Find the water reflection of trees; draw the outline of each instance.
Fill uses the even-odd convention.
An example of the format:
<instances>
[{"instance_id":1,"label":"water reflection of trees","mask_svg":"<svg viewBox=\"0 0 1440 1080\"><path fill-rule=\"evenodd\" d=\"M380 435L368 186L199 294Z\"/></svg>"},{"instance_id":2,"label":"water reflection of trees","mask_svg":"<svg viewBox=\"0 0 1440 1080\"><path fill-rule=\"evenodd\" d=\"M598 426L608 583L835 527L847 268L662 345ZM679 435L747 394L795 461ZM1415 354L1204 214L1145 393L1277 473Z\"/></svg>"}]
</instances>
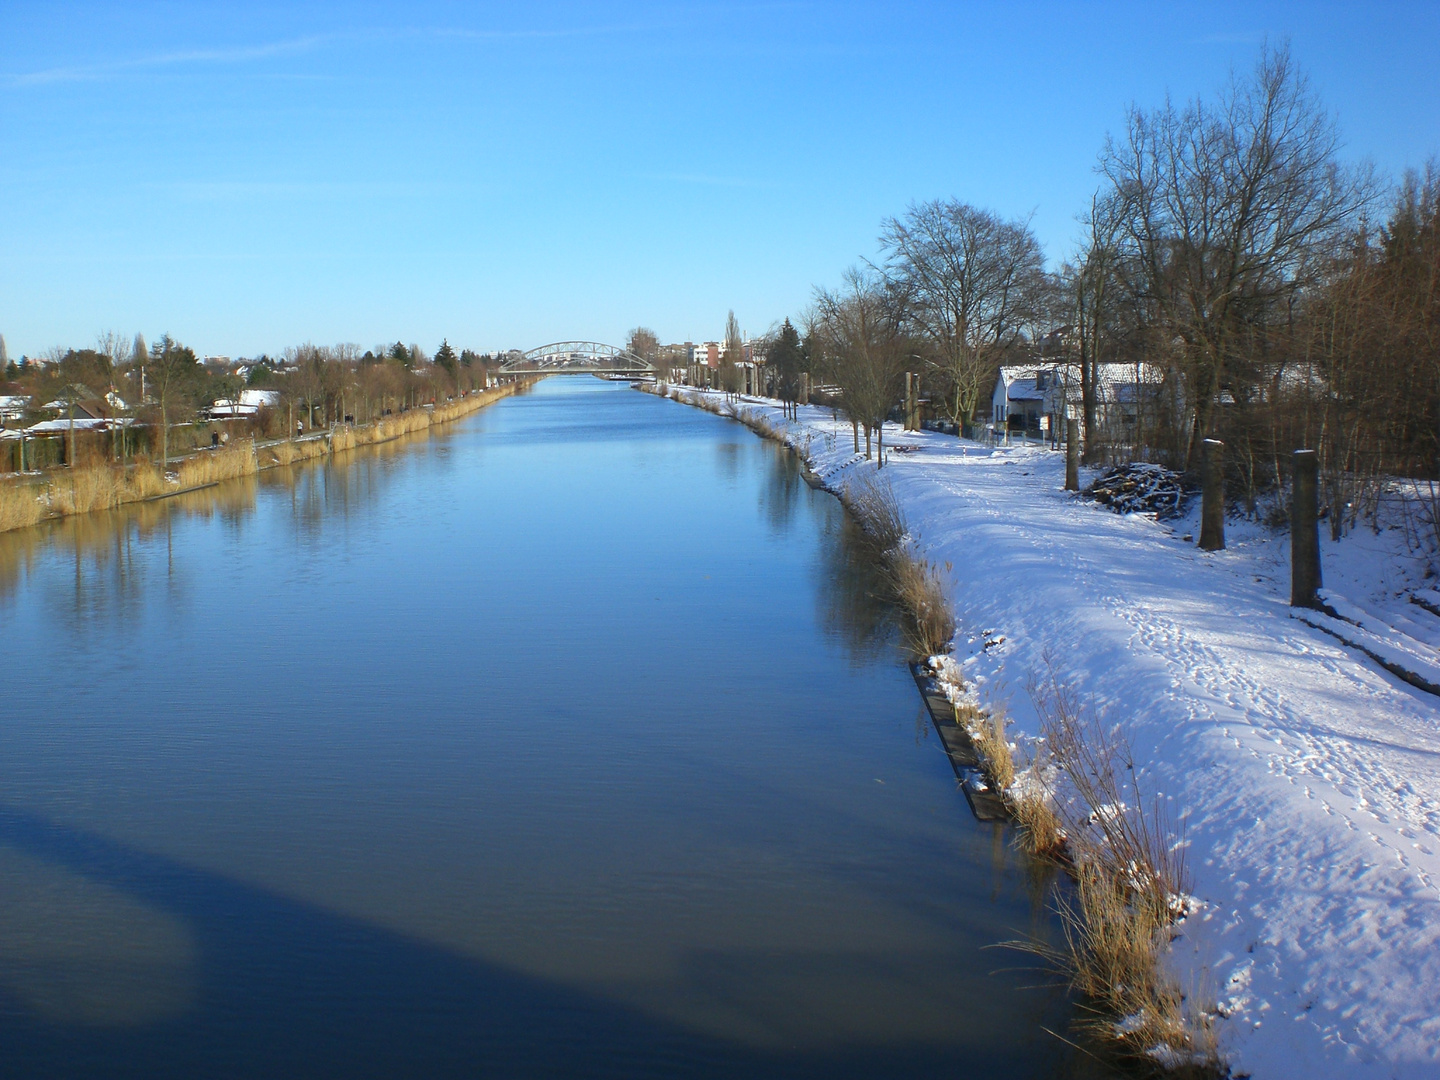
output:
<instances>
[{"instance_id":1,"label":"water reflection of trees","mask_svg":"<svg viewBox=\"0 0 1440 1080\"><path fill-rule=\"evenodd\" d=\"M830 637L839 640L853 664L872 664L878 656L899 656L900 612L892 600L885 579L862 540L858 528L834 496L810 489L803 479L798 457L772 444L756 442L754 449L768 456L761 469L760 502L765 521L774 534L783 538L791 533L795 517L806 503L816 516L820 534L817 589L817 621ZM719 444L717 458L724 465L735 466L736 445Z\"/></svg>"},{"instance_id":2,"label":"water reflection of trees","mask_svg":"<svg viewBox=\"0 0 1440 1080\"><path fill-rule=\"evenodd\" d=\"M835 499L826 496L820 547L820 581L817 594L819 624L843 645L852 664L873 663L877 656L900 656L900 611L890 597L887 583L862 540L858 527Z\"/></svg>"},{"instance_id":3,"label":"water reflection of trees","mask_svg":"<svg viewBox=\"0 0 1440 1080\"><path fill-rule=\"evenodd\" d=\"M49 611L77 625L101 617L137 615L142 594L155 573L155 561L142 555L164 541L166 554L165 575L172 599L183 599L187 579L176 565L173 543L173 525L180 518L217 519L236 532L242 530L255 505L257 485L254 477L246 477L209 489L151 502L131 504L119 509L67 517L32 528L0 534L0 600L9 600L27 579L43 583ZM56 567L62 559L69 563L71 574L39 574L42 561Z\"/></svg>"},{"instance_id":4,"label":"water reflection of trees","mask_svg":"<svg viewBox=\"0 0 1440 1080\"><path fill-rule=\"evenodd\" d=\"M808 497L809 490L802 478L798 459L795 454L770 444L761 444L771 458L770 468L764 470L761 491L761 508L767 525L776 536L787 535L802 498Z\"/></svg>"},{"instance_id":5,"label":"water reflection of trees","mask_svg":"<svg viewBox=\"0 0 1440 1080\"><path fill-rule=\"evenodd\" d=\"M51 611L74 624L101 617L137 617L146 588L157 588L161 576L172 602L183 602L193 591L183 553L177 556L174 533L181 521L217 521L231 538L242 538L254 516L260 492L289 495L289 521L296 537L317 541L327 523L344 522L359 507L377 500L401 473L385 460L436 436L429 432L418 432L387 443L359 448L334 461L322 459L225 482L218 486L150 502L133 503L114 510L66 517L26 529L0 533L0 603L7 603L27 580L44 584L44 601ZM42 563L56 568L61 560L66 560L72 572L39 574ZM164 566L148 555L164 543Z\"/></svg>"}]
</instances>

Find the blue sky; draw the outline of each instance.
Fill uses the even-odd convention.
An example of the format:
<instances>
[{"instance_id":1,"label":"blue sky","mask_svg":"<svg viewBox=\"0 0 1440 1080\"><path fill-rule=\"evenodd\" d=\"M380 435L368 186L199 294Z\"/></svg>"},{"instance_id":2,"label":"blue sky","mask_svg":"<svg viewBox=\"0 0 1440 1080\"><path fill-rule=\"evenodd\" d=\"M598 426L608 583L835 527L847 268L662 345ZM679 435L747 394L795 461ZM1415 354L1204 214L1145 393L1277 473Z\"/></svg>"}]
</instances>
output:
<instances>
[{"instance_id":1,"label":"blue sky","mask_svg":"<svg viewBox=\"0 0 1440 1080\"><path fill-rule=\"evenodd\" d=\"M202 352L245 356L301 342L449 341L483 350L578 337L618 342L632 325L652 325L664 340L716 338L731 307L750 333L802 308L817 284L833 284L846 266L874 252L880 220L916 200L950 196L1031 220L1052 261L1069 253L1105 133L1119 126L1126 106L1210 93L1255 59L1262 39L1286 40L1344 131L1347 156L1369 159L1390 178L1440 152L1440 3L1269 3L484 5L459 3L338 5L62 4L0 3L0 329L12 355L92 342L100 330L172 334Z\"/></svg>"}]
</instances>

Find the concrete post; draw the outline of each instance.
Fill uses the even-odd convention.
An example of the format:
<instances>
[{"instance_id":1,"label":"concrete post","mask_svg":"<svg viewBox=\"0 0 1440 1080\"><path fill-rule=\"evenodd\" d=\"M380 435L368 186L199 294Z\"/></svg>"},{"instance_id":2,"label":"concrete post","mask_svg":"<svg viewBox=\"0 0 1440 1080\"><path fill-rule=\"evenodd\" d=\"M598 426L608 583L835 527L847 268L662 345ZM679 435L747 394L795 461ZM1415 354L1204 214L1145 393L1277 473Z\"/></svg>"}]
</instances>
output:
<instances>
[{"instance_id":1,"label":"concrete post","mask_svg":"<svg viewBox=\"0 0 1440 1080\"><path fill-rule=\"evenodd\" d=\"M1298 450L1293 453L1293 476L1291 514L1292 562L1292 607L1320 608L1318 593L1322 585L1318 524L1318 458L1315 450Z\"/></svg>"},{"instance_id":2,"label":"concrete post","mask_svg":"<svg viewBox=\"0 0 1440 1080\"><path fill-rule=\"evenodd\" d=\"M1078 469L1079 459L1079 422L1074 419L1066 419L1066 464L1065 491L1079 491Z\"/></svg>"},{"instance_id":3,"label":"concrete post","mask_svg":"<svg viewBox=\"0 0 1440 1080\"><path fill-rule=\"evenodd\" d=\"M1202 516L1199 548L1208 551L1225 549L1224 526L1224 486L1223 459L1224 443L1218 440L1206 439L1202 445Z\"/></svg>"}]
</instances>

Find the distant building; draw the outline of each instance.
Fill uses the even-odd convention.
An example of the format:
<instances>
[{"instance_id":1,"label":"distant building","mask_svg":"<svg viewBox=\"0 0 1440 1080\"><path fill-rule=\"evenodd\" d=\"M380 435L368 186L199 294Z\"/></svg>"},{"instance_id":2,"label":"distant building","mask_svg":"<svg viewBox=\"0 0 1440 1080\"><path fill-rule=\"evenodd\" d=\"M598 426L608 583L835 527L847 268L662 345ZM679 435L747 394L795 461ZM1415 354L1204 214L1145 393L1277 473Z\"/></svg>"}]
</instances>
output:
<instances>
[{"instance_id":1,"label":"distant building","mask_svg":"<svg viewBox=\"0 0 1440 1080\"><path fill-rule=\"evenodd\" d=\"M218 399L205 411L209 419L231 419L251 417L257 415L261 409L277 409L281 403L280 391L259 389L244 389L237 399Z\"/></svg>"}]
</instances>

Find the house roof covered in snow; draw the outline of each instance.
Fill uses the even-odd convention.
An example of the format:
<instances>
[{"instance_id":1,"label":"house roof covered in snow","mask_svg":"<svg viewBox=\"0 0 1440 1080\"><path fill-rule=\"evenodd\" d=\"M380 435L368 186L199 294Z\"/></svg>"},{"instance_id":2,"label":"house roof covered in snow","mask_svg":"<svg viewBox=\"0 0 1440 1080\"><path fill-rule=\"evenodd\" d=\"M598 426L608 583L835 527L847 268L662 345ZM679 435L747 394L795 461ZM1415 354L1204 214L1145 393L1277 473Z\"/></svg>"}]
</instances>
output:
<instances>
[{"instance_id":1,"label":"house roof covered in snow","mask_svg":"<svg viewBox=\"0 0 1440 1080\"><path fill-rule=\"evenodd\" d=\"M25 428L23 433L32 436L66 433L72 430L83 431L112 430L112 428L129 426L132 422L129 418L98 418L77 416L73 419L63 418L43 421Z\"/></svg>"}]
</instances>

